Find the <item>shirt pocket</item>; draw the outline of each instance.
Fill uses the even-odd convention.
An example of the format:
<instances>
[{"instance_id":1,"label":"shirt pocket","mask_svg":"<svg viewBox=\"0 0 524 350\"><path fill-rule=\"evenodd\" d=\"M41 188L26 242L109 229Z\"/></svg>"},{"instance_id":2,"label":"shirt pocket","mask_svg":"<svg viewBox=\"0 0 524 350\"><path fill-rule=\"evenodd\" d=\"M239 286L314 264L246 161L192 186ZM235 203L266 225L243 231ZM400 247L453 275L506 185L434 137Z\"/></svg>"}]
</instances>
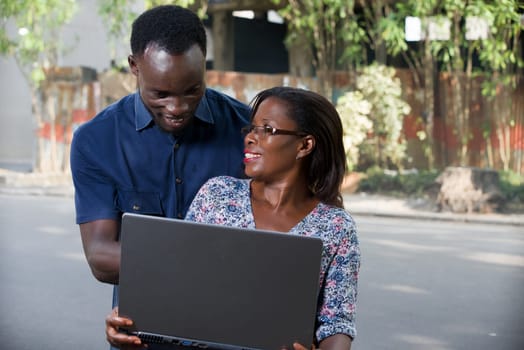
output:
<instances>
[{"instance_id":1,"label":"shirt pocket","mask_svg":"<svg viewBox=\"0 0 524 350\"><path fill-rule=\"evenodd\" d=\"M118 190L116 202L117 207L120 211L124 212L160 216L164 216L164 211L163 211L159 193L153 192L144 192L128 191Z\"/></svg>"}]
</instances>

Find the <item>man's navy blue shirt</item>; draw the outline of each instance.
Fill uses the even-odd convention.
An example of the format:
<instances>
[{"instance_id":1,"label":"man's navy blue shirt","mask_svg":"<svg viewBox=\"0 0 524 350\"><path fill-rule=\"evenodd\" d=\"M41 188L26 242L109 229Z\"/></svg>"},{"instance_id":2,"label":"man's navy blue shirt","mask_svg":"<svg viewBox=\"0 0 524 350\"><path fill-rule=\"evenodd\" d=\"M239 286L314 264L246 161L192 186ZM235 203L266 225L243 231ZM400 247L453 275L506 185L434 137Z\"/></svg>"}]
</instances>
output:
<instances>
[{"instance_id":1,"label":"man's navy blue shirt","mask_svg":"<svg viewBox=\"0 0 524 350\"><path fill-rule=\"evenodd\" d=\"M112 219L119 220L123 212L129 212L178 218L183 218L193 198L203 183L213 176L224 175L243 177L243 140L240 129L249 122L249 106L212 89L207 89L196 111L192 122L178 138L159 129L137 93L129 95L100 112L95 118L79 127L75 132L71 147L71 167L75 190L76 220L78 224L101 219Z\"/></svg>"}]
</instances>

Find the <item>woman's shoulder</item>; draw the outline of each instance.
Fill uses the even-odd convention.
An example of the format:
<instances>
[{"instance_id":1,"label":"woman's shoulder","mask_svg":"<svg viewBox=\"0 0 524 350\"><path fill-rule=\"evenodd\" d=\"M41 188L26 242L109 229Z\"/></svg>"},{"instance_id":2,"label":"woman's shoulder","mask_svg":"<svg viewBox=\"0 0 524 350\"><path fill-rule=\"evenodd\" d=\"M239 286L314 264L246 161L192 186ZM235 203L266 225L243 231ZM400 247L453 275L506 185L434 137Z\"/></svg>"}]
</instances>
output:
<instances>
[{"instance_id":1,"label":"woman's shoulder","mask_svg":"<svg viewBox=\"0 0 524 350\"><path fill-rule=\"evenodd\" d=\"M331 205L326 204L321 202L317 208L319 215L332 218L338 218L339 220L346 221L349 223L353 223L353 219L350 213L344 208L338 207Z\"/></svg>"},{"instance_id":2,"label":"woman's shoulder","mask_svg":"<svg viewBox=\"0 0 524 350\"><path fill-rule=\"evenodd\" d=\"M214 190L222 192L231 190L238 191L249 188L249 179L243 179L237 178L230 176L218 176L209 179L204 185L203 188L211 188Z\"/></svg>"},{"instance_id":3,"label":"woman's shoulder","mask_svg":"<svg viewBox=\"0 0 524 350\"><path fill-rule=\"evenodd\" d=\"M324 226L328 226L332 232L348 232L352 235L356 230L356 225L352 216L347 210L343 208L330 205L324 203L320 203L316 208L314 218L320 225Z\"/></svg>"}]
</instances>

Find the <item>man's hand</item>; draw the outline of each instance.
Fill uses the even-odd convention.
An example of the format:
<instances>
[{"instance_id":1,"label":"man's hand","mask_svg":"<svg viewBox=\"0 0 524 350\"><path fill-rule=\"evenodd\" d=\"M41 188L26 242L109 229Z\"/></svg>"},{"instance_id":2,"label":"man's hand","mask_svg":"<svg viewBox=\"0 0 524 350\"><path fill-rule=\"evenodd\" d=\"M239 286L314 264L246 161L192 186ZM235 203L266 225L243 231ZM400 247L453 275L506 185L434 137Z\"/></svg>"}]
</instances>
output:
<instances>
[{"instance_id":1,"label":"man's hand","mask_svg":"<svg viewBox=\"0 0 524 350\"><path fill-rule=\"evenodd\" d=\"M139 337L126 334L119 331L120 327L128 327L133 325L133 321L130 319L118 316L118 307L115 307L111 312L106 318L106 338L109 343L113 346L122 349L140 349L147 348L147 345L142 343L141 339Z\"/></svg>"}]
</instances>

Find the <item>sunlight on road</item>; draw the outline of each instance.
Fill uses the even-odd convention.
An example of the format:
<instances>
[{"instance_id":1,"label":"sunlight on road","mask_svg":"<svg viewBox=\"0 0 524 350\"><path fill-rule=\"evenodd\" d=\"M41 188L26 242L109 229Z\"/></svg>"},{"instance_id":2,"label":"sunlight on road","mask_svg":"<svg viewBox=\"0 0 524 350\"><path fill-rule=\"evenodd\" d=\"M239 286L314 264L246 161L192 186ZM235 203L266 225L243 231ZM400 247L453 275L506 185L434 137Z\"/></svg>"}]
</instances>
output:
<instances>
[{"instance_id":1,"label":"sunlight on road","mask_svg":"<svg viewBox=\"0 0 524 350\"><path fill-rule=\"evenodd\" d=\"M389 285L386 285L382 287L383 290L396 292L400 292L410 294L430 294L430 292L426 290L417 287L406 285L393 284Z\"/></svg>"},{"instance_id":2,"label":"sunlight on road","mask_svg":"<svg viewBox=\"0 0 524 350\"><path fill-rule=\"evenodd\" d=\"M469 260L494 264L501 265L519 267L524 267L524 256L519 255L505 254L501 253L479 252L472 253L466 254L463 257L464 259Z\"/></svg>"},{"instance_id":3,"label":"sunlight on road","mask_svg":"<svg viewBox=\"0 0 524 350\"><path fill-rule=\"evenodd\" d=\"M41 227L37 228L37 230L43 233L49 234L52 235L66 235L71 232L64 229L64 228L53 226L43 226L45 227Z\"/></svg>"},{"instance_id":4,"label":"sunlight on road","mask_svg":"<svg viewBox=\"0 0 524 350\"><path fill-rule=\"evenodd\" d=\"M401 334L396 337L407 343L418 346L421 348L425 347L430 346L432 350L451 350L452 348L450 347L440 339L424 336L412 334Z\"/></svg>"},{"instance_id":5,"label":"sunlight on road","mask_svg":"<svg viewBox=\"0 0 524 350\"><path fill-rule=\"evenodd\" d=\"M404 242L392 240L368 239L368 242L399 249L407 251L413 251L438 252L453 251L457 249L447 246L425 245L415 244Z\"/></svg>"},{"instance_id":6,"label":"sunlight on road","mask_svg":"<svg viewBox=\"0 0 524 350\"><path fill-rule=\"evenodd\" d=\"M82 253L63 253L58 255L62 258L63 258L76 261L80 261L85 262L86 260L85 255Z\"/></svg>"}]
</instances>

